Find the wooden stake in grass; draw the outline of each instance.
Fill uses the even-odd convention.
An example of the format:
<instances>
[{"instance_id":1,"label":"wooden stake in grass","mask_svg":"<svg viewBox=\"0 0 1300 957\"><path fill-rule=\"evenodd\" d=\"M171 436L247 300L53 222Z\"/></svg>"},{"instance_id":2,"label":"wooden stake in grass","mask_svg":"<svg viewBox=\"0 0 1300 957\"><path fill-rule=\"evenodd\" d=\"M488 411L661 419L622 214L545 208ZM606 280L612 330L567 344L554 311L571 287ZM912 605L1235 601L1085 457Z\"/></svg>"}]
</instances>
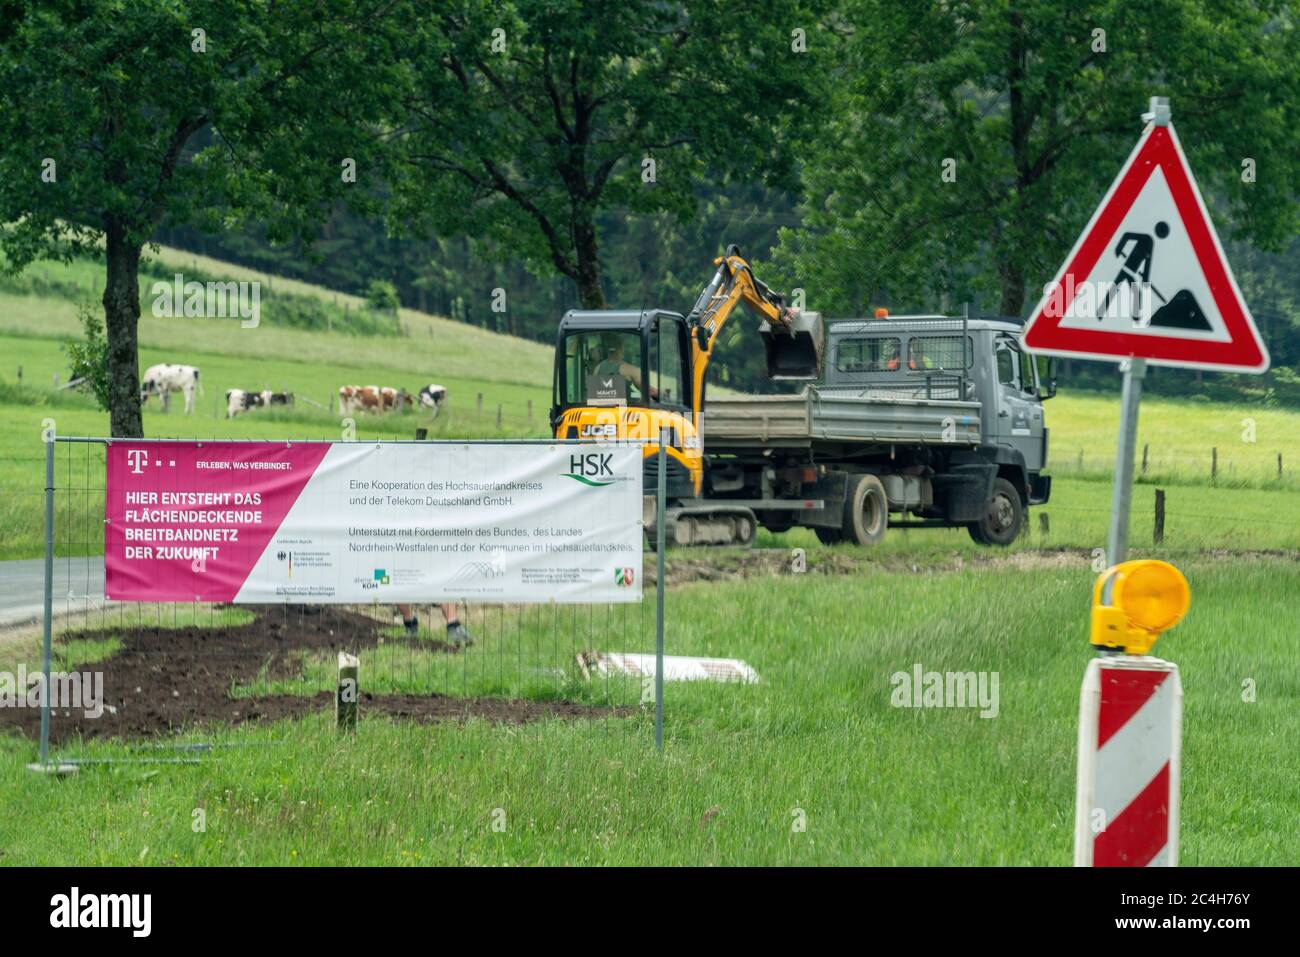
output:
<instances>
[{"instance_id":1,"label":"wooden stake in grass","mask_svg":"<svg viewBox=\"0 0 1300 957\"><path fill-rule=\"evenodd\" d=\"M1148 469L1148 464L1149 444L1144 444L1143 451L1141 469L1141 474L1146 474Z\"/></svg>"},{"instance_id":2,"label":"wooden stake in grass","mask_svg":"<svg viewBox=\"0 0 1300 957\"><path fill-rule=\"evenodd\" d=\"M1212 461L1211 476L1212 482L1217 478L1218 464L1217 447L1212 447Z\"/></svg>"},{"instance_id":3,"label":"wooden stake in grass","mask_svg":"<svg viewBox=\"0 0 1300 957\"><path fill-rule=\"evenodd\" d=\"M1042 537L1047 538L1050 532L1049 514L1045 512L1039 512L1039 530Z\"/></svg>"},{"instance_id":4,"label":"wooden stake in grass","mask_svg":"<svg viewBox=\"0 0 1300 957\"><path fill-rule=\"evenodd\" d=\"M1163 544L1164 536L1165 514L1165 491L1161 489L1155 489L1155 510L1153 532L1153 541L1155 545Z\"/></svg>"},{"instance_id":5,"label":"wooden stake in grass","mask_svg":"<svg viewBox=\"0 0 1300 957\"><path fill-rule=\"evenodd\" d=\"M339 731L355 732L357 726L359 703L359 658L341 651L338 657L338 682L336 696L336 723Z\"/></svg>"}]
</instances>

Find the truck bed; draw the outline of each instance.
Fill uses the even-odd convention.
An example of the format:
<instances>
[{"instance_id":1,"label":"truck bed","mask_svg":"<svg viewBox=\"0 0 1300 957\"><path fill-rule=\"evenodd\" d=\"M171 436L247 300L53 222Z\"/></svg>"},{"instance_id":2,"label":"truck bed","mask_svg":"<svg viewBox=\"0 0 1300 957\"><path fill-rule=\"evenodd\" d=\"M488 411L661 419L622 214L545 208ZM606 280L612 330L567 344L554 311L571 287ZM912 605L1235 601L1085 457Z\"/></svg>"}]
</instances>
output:
<instances>
[{"instance_id":1,"label":"truck bed","mask_svg":"<svg viewBox=\"0 0 1300 957\"><path fill-rule=\"evenodd\" d=\"M797 395L750 395L709 397L703 415L703 439L706 450L746 449L757 447L809 447L822 442L838 443L979 445L980 433L980 402L868 393L842 389L820 389L810 385Z\"/></svg>"}]
</instances>

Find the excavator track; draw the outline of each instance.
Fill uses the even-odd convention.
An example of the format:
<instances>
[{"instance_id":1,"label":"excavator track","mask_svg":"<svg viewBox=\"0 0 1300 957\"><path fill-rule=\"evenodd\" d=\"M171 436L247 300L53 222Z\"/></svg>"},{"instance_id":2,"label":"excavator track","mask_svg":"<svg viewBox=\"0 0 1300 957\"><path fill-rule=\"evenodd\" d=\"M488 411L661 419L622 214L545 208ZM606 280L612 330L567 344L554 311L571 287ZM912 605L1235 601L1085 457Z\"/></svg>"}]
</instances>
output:
<instances>
[{"instance_id":1,"label":"excavator track","mask_svg":"<svg viewBox=\"0 0 1300 957\"><path fill-rule=\"evenodd\" d=\"M759 523L753 511L747 507L721 506L708 506L669 507L665 513L665 534L669 547L736 547L749 548L754 544ZM655 524L650 521L647 525L647 540L652 550L656 547Z\"/></svg>"}]
</instances>

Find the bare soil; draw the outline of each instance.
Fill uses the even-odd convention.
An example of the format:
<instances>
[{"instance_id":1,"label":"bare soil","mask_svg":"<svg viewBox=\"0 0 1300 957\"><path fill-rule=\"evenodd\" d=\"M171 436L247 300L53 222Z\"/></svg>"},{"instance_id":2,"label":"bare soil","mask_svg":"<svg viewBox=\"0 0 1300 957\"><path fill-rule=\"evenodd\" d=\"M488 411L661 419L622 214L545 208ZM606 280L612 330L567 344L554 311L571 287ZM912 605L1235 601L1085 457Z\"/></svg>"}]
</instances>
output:
<instances>
[{"instance_id":1,"label":"bare soil","mask_svg":"<svg viewBox=\"0 0 1300 957\"><path fill-rule=\"evenodd\" d=\"M51 712L51 739L55 744L71 739L138 738L212 725L232 725L300 717L334 709L334 694L327 690L311 695L270 695L253 698L231 698L230 688L262 679L292 678L300 674L302 653L357 652L380 644L383 623L344 608L327 606L249 607L256 617L239 626L172 628L121 626L106 630L66 631L59 640L104 641L111 635L122 643L117 653L79 670L102 671L105 711L99 718L87 718L81 710ZM523 723L549 717L591 718L623 715L627 709L593 707L571 702L448 697L440 695L378 695L362 692L361 715L378 713L416 721L459 720L475 717L506 723ZM13 728L34 739L39 735L40 709L8 707L0 709L0 732ZM455 654L459 649L439 640L422 640L419 646L432 654Z\"/></svg>"}]
</instances>

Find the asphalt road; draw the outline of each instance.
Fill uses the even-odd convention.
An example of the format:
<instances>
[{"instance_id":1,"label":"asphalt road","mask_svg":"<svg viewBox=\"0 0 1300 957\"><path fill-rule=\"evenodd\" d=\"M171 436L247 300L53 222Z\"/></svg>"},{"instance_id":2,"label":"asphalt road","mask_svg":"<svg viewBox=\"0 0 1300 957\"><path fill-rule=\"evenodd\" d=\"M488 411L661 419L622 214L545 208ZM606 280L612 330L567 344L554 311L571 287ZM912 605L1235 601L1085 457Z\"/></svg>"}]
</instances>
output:
<instances>
[{"instance_id":1,"label":"asphalt road","mask_svg":"<svg viewBox=\"0 0 1300 957\"><path fill-rule=\"evenodd\" d=\"M0 626L40 622L43 611L44 559L0 561ZM53 609L56 614L102 607L104 583L103 557L97 556L88 558L57 558L54 563Z\"/></svg>"}]
</instances>

